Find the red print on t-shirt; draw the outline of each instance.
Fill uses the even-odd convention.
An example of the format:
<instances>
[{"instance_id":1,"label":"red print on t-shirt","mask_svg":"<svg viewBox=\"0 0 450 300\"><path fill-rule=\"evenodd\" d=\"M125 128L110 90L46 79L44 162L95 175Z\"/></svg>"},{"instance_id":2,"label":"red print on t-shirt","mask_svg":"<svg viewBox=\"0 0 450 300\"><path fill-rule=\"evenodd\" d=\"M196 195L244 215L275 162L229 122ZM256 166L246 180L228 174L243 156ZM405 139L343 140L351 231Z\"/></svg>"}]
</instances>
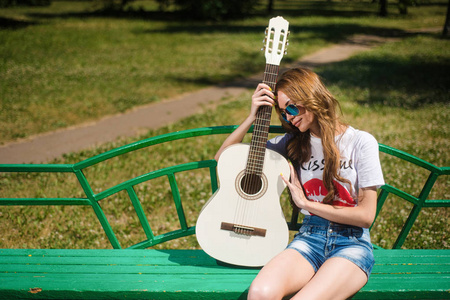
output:
<instances>
[{"instance_id":1,"label":"red print on t-shirt","mask_svg":"<svg viewBox=\"0 0 450 300\"><path fill-rule=\"evenodd\" d=\"M322 180L314 178L307 182L303 185L307 198L312 201L318 202L322 202L325 197L328 193L328 191L325 187ZM333 182L337 191L337 195L331 204L338 206L343 206L352 207L356 206L356 203L347 190L338 182L334 180Z\"/></svg>"}]
</instances>

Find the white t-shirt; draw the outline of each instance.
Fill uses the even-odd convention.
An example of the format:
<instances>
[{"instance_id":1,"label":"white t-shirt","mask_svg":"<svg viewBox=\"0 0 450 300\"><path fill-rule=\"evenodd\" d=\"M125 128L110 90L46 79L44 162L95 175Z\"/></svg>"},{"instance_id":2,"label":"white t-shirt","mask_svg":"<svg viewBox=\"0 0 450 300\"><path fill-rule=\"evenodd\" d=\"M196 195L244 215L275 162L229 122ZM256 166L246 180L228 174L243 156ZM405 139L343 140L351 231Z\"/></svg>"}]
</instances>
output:
<instances>
[{"instance_id":1,"label":"white t-shirt","mask_svg":"<svg viewBox=\"0 0 450 300\"><path fill-rule=\"evenodd\" d=\"M384 184L384 180L379 159L379 148L376 139L369 133L355 129L350 126L343 134L336 136L336 143L340 152L341 158L339 175L349 180L352 185L334 180L336 188L338 192L332 204L340 206L356 206L358 202L358 190L362 188L374 186L378 188ZM311 156L310 160L304 163L297 171L302 184L305 190L307 199L321 203L328 192L323 183L324 156L321 139L311 135ZM287 157L286 149L286 145L292 136L289 133L282 136L278 136L268 141L267 148L274 150ZM309 215L308 211L302 210L302 213Z\"/></svg>"}]
</instances>

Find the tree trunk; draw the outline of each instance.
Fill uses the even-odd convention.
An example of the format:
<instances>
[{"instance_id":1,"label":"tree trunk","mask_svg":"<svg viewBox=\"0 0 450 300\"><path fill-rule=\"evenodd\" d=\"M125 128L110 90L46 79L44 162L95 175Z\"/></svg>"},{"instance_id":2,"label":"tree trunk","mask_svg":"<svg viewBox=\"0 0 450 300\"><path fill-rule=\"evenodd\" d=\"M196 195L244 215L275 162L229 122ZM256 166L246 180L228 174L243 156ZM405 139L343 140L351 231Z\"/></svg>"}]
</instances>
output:
<instances>
[{"instance_id":1,"label":"tree trunk","mask_svg":"<svg viewBox=\"0 0 450 300\"><path fill-rule=\"evenodd\" d=\"M449 0L448 4L446 20L444 25L443 32L443 36L446 37L450 37L450 0Z\"/></svg>"},{"instance_id":2,"label":"tree trunk","mask_svg":"<svg viewBox=\"0 0 450 300\"><path fill-rule=\"evenodd\" d=\"M379 14L381 16L387 16L388 12L387 8L388 0L380 0L380 6L379 4L380 9Z\"/></svg>"},{"instance_id":3,"label":"tree trunk","mask_svg":"<svg viewBox=\"0 0 450 300\"><path fill-rule=\"evenodd\" d=\"M267 8L267 11L269 15L273 12L273 8L274 0L269 0Z\"/></svg>"}]
</instances>

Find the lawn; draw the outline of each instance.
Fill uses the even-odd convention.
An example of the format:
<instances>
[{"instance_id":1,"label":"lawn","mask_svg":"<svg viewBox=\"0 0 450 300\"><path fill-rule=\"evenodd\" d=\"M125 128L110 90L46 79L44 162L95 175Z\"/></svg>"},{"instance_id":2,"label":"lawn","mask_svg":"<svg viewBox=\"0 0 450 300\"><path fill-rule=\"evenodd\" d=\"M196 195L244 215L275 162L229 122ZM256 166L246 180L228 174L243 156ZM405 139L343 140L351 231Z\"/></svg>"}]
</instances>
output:
<instances>
[{"instance_id":1,"label":"lawn","mask_svg":"<svg viewBox=\"0 0 450 300\"><path fill-rule=\"evenodd\" d=\"M89 122L105 116L122 112L137 106L164 100L177 95L222 82L239 78L261 71L264 63L259 51L269 16L256 15L243 20L211 23L180 20L173 17L165 21L157 11L154 1L137 1L126 12L119 14L110 14L100 11L90 1L54 1L51 7L22 7L4 8L0 13L0 144L41 133ZM284 63L291 62L322 47L341 41L355 34L372 34L380 36L402 36L409 30L443 26L445 14L445 1L411 8L409 16L399 16L395 7L390 7L391 17L380 19L377 15L378 6L369 2L276 1L274 15L282 15L290 21L290 46Z\"/></svg>"}]
</instances>

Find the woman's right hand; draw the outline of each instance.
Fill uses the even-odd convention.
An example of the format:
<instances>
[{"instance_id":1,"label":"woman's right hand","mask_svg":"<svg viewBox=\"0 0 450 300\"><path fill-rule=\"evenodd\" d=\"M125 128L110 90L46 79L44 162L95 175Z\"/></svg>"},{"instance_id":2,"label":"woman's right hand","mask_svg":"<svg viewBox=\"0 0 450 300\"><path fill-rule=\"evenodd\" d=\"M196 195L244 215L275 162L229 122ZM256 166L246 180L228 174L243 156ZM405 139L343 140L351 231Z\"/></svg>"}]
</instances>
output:
<instances>
[{"instance_id":1,"label":"woman's right hand","mask_svg":"<svg viewBox=\"0 0 450 300\"><path fill-rule=\"evenodd\" d=\"M218 160L220 155L224 150L228 146L241 142L256 119L256 115L258 110L260 106L267 105L271 106L275 105L274 96L275 96L270 87L266 84L260 83L257 87L252 97L251 111L249 115L243 122L234 132L229 135L215 155L215 159Z\"/></svg>"},{"instance_id":2,"label":"woman's right hand","mask_svg":"<svg viewBox=\"0 0 450 300\"><path fill-rule=\"evenodd\" d=\"M275 105L275 96L272 90L267 84L261 83L257 85L257 87L252 96L252 102L250 114L252 117L256 118L256 115L259 108L264 105L273 106Z\"/></svg>"},{"instance_id":3,"label":"woman's right hand","mask_svg":"<svg viewBox=\"0 0 450 300\"><path fill-rule=\"evenodd\" d=\"M303 190L302 186L297 173L292 163L289 163L290 171L290 180L287 178L282 174L280 174L283 181L285 182L291 193L292 199L295 205L299 208L303 209L309 201L306 197Z\"/></svg>"}]
</instances>

